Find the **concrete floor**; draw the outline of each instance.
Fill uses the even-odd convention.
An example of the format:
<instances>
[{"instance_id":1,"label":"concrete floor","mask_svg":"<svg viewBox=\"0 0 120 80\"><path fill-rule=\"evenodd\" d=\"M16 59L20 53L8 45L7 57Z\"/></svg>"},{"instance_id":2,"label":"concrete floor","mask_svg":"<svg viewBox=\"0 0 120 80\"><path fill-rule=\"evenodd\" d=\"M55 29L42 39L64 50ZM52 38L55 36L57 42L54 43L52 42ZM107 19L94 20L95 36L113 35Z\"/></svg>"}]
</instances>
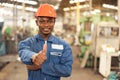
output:
<instances>
[{"instance_id":1,"label":"concrete floor","mask_svg":"<svg viewBox=\"0 0 120 80\"><path fill-rule=\"evenodd\" d=\"M6 62L8 61L11 62L0 71L0 80L27 80L27 72L24 64L18 61L17 60L17 55L5 55L7 56L2 56L0 57L0 61L5 61L3 62L7 61ZM80 63L76 57L76 55L79 51L79 48L77 47L72 47L74 55L73 71L71 76L67 78L63 78L60 80L103 80L103 78L99 73L95 73L92 68L80 68Z\"/></svg>"}]
</instances>

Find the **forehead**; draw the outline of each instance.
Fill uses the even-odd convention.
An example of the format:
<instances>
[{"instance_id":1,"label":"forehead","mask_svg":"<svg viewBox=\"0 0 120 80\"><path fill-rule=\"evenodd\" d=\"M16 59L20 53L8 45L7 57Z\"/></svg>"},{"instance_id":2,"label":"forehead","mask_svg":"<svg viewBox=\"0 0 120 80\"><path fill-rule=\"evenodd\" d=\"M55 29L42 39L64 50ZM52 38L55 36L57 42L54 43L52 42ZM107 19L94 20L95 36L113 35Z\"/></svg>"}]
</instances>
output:
<instances>
[{"instance_id":1,"label":"forehead","mask_svg":"<svg viewBox=\"0 0 120 80\"><path fill-rule=\"evenodd\" d=\"M41 16L37 18L40 20L40 19L45 20L52 20L56 18L50 17Z\"/></svg>"}]
</instances>

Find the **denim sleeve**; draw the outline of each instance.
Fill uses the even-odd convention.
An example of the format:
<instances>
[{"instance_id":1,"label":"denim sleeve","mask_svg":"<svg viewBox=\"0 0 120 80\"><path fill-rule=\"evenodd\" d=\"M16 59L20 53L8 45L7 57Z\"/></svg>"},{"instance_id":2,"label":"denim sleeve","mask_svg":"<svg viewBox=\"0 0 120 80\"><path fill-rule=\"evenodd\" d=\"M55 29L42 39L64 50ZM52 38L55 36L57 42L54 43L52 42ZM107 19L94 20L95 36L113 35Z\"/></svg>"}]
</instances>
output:
<instances>
[{"instance_id":1,"label":"denim sleeve","mask_svg":"<svg viewBox=\"0 0 120 80\"><path fill-rule=\"evenodd\" d=\"M30 45L30 41L28 40L23 40L25 41L21 41L18 46L18 51L19 57L20 57L22 62L29 65L32 64L33 64L31 60L33 54L34 54L36 53L32 51Z\"/></svg>"},{"instance_id":2,"label":"denim sleeve","mask_svg":"<svg viewBox=\"0 0 120 80\"><path fill-rule=\"evenodd\" d=\"M67 77L71 75L72 70L72 66L73 60L72 51L70 47L70 46L67 45L65 49L64 50L61 60L62 61L58 64L50 63L44 63L42 66L42 72L49 75L59 77Z\"/></svg>"}]
</instances>

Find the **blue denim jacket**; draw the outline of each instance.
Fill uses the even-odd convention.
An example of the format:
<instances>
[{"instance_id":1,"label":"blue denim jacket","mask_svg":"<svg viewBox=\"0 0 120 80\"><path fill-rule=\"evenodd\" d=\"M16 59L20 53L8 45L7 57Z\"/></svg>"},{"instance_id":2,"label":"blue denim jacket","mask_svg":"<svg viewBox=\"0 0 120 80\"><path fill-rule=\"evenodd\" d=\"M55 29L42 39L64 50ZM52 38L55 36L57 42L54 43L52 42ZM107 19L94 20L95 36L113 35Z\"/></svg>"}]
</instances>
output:
<instances>
[{"instance_id":1,"label":"blue denim jacket","mask_svg":"<svg viewBox=\"0 0 120 80\"><path fill-rule=\"evenodd\" d=\"M69 45L63 40L62 40L59 38L52 35L51 35L48 40L47 43L47 59L42 65L41 69L37 70L33 71L35 70L28 70L28 80L60 80L60 77L67 77L71 75L72 70L72 66L73 60L72 51ZM31 60L33 54L37 53L42 50L44 43L45 42L43 38L38 34L34 36L26 39L20 42L18 48L18 52L22 62L28 65L32 65L33 64Z\"/></svg>"}]
</instances>

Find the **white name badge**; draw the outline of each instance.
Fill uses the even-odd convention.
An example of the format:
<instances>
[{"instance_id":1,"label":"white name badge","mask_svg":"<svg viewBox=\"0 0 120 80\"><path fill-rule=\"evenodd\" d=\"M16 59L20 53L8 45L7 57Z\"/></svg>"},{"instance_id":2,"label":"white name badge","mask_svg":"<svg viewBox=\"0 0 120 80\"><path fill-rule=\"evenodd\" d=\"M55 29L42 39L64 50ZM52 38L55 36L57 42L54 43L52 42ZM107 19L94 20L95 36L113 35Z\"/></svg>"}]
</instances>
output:
<instances>
[{"instance_id":1,"label":"white name badge","mask_svg":"<svg viewBox=\"0 0 120 80\"><path fill-rule=\"evenodd\" d=\"M56 49L63 50L63 45L53 44L52 45L52 49Z\"/></svg>"}]
</instances>

